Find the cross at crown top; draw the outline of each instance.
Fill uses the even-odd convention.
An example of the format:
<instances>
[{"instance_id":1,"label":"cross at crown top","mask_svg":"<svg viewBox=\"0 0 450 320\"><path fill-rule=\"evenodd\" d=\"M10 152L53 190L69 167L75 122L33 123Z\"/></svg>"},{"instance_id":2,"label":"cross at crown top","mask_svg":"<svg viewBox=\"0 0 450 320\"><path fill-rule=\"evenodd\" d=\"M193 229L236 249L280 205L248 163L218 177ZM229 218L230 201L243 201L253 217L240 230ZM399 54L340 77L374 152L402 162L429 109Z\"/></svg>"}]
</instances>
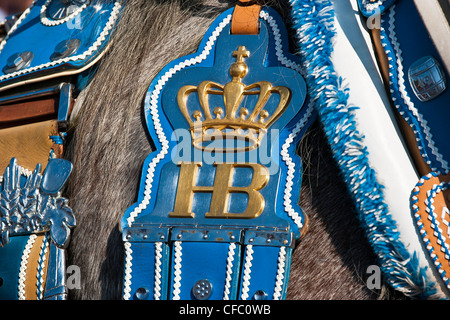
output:
<instances>
[{"instance_id":1,"label":"cross at crown top","mask_svg":"<svg viewBox=\"0 0 450 320\"><path fill-rule=\"evenodd\" d=\"M233 51L233 57L236 57L236 62L243 62L243 58L245 57L249 57L250 52L244 48L246 47L244 46L239 46L237 51Z\"/></svg>"}]
</instances>

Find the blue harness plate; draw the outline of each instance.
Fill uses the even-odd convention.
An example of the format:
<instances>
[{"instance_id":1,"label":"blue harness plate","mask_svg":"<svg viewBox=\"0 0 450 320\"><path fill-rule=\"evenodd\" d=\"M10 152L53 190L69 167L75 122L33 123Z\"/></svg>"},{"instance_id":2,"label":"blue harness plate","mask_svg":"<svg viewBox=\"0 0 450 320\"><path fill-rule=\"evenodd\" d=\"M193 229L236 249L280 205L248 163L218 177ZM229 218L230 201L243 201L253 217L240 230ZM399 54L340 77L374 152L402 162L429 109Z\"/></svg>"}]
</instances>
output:
<instances>
[{"instance_id":1,"label":"blue harness plate","mask_svg":"<svg viewBox=\"0 0 450 320\"><path fill-rule=\"evenodd\" d=\"M119 16L121 6L118 2L94 0L87 1L89 5L83 5L66 17L50 19L53 6L61 5L62 0L35 0L31 5L18 19L0 45L0 87L4 88L16 83L26 80L32 80L40 79L45 76L54 76L63 72L70 73L77 73L83 68L92 64L104 50Z\"/></svg>"},{"instance_id":2,"label":"blue harness plate","mask_svg":"<svg viewBox=\"0 0 450 320\"><path fill-rule=\"evenodd\" d=\"M287 52L287 36L281 19L275 11L265 8L260 14L260 31L258 35L234 35L229 32L233 9L227 10L216 19L205 35L197 52L173 61L161 70L149 87L145 101L145 115L148 129L156 148L145 160L137 202L126 211L121 222L126 255L123 299L283 299L286 294L292 249L304 230L305 217L298 205L301 180L301 162L295 151L298 141L314 118L313 106L307 102L306 88L298 58Z\"/></svg>"}]
</instances>

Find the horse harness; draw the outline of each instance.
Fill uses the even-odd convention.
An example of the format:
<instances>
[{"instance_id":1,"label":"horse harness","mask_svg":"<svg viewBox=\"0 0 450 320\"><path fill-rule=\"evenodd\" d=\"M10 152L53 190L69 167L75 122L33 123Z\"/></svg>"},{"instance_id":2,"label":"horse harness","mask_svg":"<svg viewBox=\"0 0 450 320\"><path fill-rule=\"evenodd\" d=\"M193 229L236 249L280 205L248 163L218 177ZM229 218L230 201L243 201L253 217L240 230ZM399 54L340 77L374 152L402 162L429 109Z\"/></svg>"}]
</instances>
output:
<instances>
[{"instance_id":1,"label":"horse harness","mask_svg":"<svg viewBox=\"0 0 450 320\"><path fill-rule=\"evenodd\" d=\"M301 180L301 161L296 152L296 145L316 116L314 101L305 82L306 72L299 57L289 52L287 34L283 21L274 9L259 6L255 1L242 1L218 16L209 28L195 53L175 60L166 65L152 81L145 96L144 111L146 125L156 149L144 161L137 201L126 210L120 223L125 255L123 282L123 299L153 300L237 300L277 300L286 298L293 249L307 230L307 218L298 205ZM71 163L63 158L63 149L67 128L74 114L74 101L95 74L97 63L105 53L124 4L97 0L35 0L25 12L4 22L7 31L0 45L0 128L1 169L5 168L0 187L1 240L0 255L0 299L68 299L66 253L71 231L76 225L76 212L72 212L67 199L61 196L64 185L73 169ZM445 81L436 78L441 70L435 60L417 62L414 74L420 81L412 82L420 99L432 99L445 91ZM422 70L435 67L435 87L426 91L420 85ZM362 14L369 17L377 4L363 0L359 2ZM382 13L391 6L393 1L380 1Z\"/></svg>"}]
</instances>

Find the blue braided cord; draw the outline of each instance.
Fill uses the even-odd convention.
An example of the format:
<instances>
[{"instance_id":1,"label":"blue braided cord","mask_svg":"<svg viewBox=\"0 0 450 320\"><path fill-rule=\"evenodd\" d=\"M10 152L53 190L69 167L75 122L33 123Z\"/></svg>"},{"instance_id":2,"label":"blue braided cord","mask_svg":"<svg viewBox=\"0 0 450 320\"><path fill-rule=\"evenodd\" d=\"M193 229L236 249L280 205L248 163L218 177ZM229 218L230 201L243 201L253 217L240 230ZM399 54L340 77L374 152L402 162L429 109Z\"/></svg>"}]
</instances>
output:
<instances>
[{"instance_id":1,"label":"blue braided cord","mask_svg":"<svg viewBox=\"0 0 450 320\"><path fill-rule=\"evenodd\" d=\"M389 213L387 205L384 201L383 191L384 187L377 182L375 171L369 165L367 149L364 145L364 138L357 130L355 118L353 111L357 108L348 106L349 89L343 87L341 78L336 74L330 57L333 50L332 40L336 33L334 25L334 11L330 0L291 0L293 27L297 32L298 53L307 72L306 82L322 123L326 136L357 209L359 218L369 241L377 256L386 281L394 288L409 296L417 298L428 298L433 296L436 292L434 284L426 278L425 270L419 266L417 254L411 255L400 240L396 224Z\"/></svg>"},{"instance_id":2,"label":"blue braided cord","mask_svg":"<svg viewBox=\"0 0 450 320\"><path fill-rule=\"evenodd\" d=\"M62 145L63 143L63 138L59 135L53 135L49 136L50 140L51 138L55 144L59 144Z\"/></svg>"},{"instance_id":3,"label":"blue braided cord","mask_svg":"<svg viewBox=\"0 0 450 320\"><path fill-rule=\"evenodd\" d=\"M38 284L41 284L41 283L43 280L41 273L45 265L44 263L45 251L46 250L42 250L40 256L39 255L39 260L37 276ZM43 293L41 290L41 286L39 285L37 287L37 299L40 300ZM44 237L43 247L44 249L47 245L47 237Z\"/></svg>"}]
</instances>

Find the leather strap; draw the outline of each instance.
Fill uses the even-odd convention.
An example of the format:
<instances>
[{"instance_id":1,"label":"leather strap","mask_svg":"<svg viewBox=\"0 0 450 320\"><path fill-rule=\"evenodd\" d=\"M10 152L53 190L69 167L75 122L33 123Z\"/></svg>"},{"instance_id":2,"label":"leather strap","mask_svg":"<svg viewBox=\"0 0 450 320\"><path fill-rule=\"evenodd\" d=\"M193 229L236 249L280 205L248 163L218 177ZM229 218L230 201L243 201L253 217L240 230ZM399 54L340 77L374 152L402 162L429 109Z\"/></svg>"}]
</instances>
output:
<instances>
[{"instance_id":1,"label":"leather strap","mask_svg":"<svg viewBox=\"0 0 450 320\"><path fill-rule=\"evenodd\" d=\"M49 254L49 250L45 250L48 245L48 242L45 235L38 235L36 239L31 247L27 262L26 272L24 272L24 290L25 296L23 297L27 300L37 300L42 290L41 287L45 283L47 275L47 271Z\"/></svg>"},{"instance_id":2,"label":"leather strap","mask_svg":"<svg viewBox=\"0 0 450 320\"><path fill-rule=\"evenodd\" d=\"M4 127L9 126L18 121L30 120L31 119L45 117L52 117L56 118L57 110L57 97L53 96L53 97L45 99L40 99L32 101L28 101L20 103L0 106L0 128Z\"/></svg>"},{"instance_id":3,"label":"leather strap","mask_svg":"<svg viewBox=\"0 0 450 320\"><path fill-rule=\"evenodd\" d=\"M449 196L450 188L450 174L442 175L432 172L421 178L412 192L411 201L412 209L417 227L433 262L447 287L450 287L450 282L448 275L450 272L450 241L448 236L450 231L450 213L449 209L450 200Z\"/></svg>"},{"instance_id":4,"label":"leather strap","mask_svg":"<svg viewBox=\"0 0 450 320\"><path fill-rule=\"evenodd\" d=\"M232 18L231 25L231 34L241 34L254 35L259 33L259 15L261 8L261 6L257 4L251 4L255 1L247 0L243 0L235 6Z\"/></svg>"},{"instance_id":5,"label":"leather strap","mask_svg":"<svg viewBox=\"0 0 450 320\"><path fill-rule=\"evenodd\" d=\"M3 172L13 157L17 158L20 165L26 169L33 171L38 163L42 163L42 171L44 170L49 158L52 148L56 149L54 141L49 137L58 135L58 125L56 120L48 120L29 124L2 129L0 129L0 149L3 150L0 159L0 172Z\"/></svg>"}]
</instances>

